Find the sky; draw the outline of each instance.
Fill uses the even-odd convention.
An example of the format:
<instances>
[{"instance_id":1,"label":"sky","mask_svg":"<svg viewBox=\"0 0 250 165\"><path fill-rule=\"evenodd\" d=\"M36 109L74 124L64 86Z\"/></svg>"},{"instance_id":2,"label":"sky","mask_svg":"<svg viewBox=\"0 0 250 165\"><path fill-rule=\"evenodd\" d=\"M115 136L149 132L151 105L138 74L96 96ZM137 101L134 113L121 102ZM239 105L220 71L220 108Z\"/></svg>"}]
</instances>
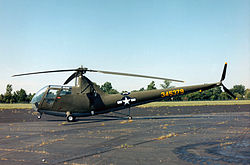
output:
<instances>
[{"instance_id":1,"label":"sky","mask_svg":"<svg viewBox=\"0 0 250 165\"><path fill-rule=\"evenodd\" d=\"M17 77L10 77L15 74L58 69L73 69L82 66L92 69L140 74L184 80L186 83L172 83L173 86L183 86L217 82L220 80L224 64L228 62L228 69L224 84L229 88L241 84L250 89L250 0L135 0L44 0L40 1L28 0L0 0L0 93L4 94L7 84L12 84L14 90L24 89L29 93L34 93L44 86L50 84L62 84L73 73L57 73ZM114 88L120 91L144 88L152 81L151 79L137 78L108 75L97 73L87 73L86 76L98 84L102 84L107 81L111 82ZM163 81L154 80L158 88Z\"/></svg>"}]
</instances>

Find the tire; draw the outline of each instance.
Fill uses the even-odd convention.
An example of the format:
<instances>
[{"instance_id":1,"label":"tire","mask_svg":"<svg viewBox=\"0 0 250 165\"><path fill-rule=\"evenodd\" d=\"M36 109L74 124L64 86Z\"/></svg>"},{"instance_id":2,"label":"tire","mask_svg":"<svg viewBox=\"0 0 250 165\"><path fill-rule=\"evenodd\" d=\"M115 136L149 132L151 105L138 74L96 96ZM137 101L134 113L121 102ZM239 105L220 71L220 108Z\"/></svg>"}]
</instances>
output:
<instances>
[{"instance_id":1,"label":"tire","mask_svg":"<svg viewBox=\"0 0 250 165\"><path fill-rule=\"evenodd\" d=\"M70 122L74 122L75 121L75 117L71 115L67 116L67 121Z\"/></svg>"}]
</instances>

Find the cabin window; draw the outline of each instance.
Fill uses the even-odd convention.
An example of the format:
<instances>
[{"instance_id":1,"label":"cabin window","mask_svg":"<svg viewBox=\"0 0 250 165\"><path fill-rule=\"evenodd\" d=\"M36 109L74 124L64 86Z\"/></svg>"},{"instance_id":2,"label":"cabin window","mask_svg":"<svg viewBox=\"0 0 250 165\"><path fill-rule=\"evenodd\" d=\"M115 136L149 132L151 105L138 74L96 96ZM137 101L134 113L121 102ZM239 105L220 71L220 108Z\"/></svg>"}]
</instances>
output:
<instances>
[{"instance_id":1,"label":"cabin window","mask_svg":"<svg viewBox=\"0 0 250 165\"><path fill-rule=\"evenodd\" d=\"M47 93L46 98L45 98L47 103L49 104L53 104L53 102L54 102L59 91L58 89L49 89L49 91Z\"/></svg>"},{"instance_id":2,"label":"cabin window","mask_svg":"<svg viewBox=\"0 0 250 165\"><path fill-rule=\"evenodd\" d=\"M60 96L68 95L72 93L71 92L72 88L68 88L70 87L66 88L65 87L63 88L62 89L60 93Z\"/></svg>"}]
</instances>

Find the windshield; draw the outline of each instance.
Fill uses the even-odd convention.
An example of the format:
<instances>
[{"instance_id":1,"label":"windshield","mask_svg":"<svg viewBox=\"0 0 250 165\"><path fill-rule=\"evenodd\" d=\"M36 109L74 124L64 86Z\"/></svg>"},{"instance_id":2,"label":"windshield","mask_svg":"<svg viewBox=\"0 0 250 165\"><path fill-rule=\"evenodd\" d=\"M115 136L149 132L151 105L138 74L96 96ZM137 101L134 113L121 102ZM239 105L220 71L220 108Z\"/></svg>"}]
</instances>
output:
<instances>
[{"instance_id":1,"label":"windshield","mask_svg":"<svg viewBox=\"0 0 250 165\"><path fill-rule=\"evenodd\" d=\"M45 86L45 87L39 90L32 99L31 102L32 104L39 103L41 100L48 87L49 86Z\"/></svg>"}]
</instances>

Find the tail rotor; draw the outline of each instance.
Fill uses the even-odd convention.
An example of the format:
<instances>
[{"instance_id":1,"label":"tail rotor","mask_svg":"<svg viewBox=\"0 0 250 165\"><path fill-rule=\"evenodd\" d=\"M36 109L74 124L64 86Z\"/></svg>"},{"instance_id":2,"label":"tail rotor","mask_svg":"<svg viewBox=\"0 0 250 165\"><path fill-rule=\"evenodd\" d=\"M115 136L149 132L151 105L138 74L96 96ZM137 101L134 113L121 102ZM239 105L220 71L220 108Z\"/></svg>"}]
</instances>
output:
<instances>
[{"instance_id":1,"label":"tail rotor","mask_svg":"<svg viewBox=\"0 0 250 165\"><path fill-rule=\"evenodd\" d=\"M227 88L226 88L222 82L224 81L226 75L227 63L227 61L224 66L223 72L222 75L220 82L220 84L223 88L224 91L232 97L237 100L238 98Z\"/></svg>"}]
</instances>

